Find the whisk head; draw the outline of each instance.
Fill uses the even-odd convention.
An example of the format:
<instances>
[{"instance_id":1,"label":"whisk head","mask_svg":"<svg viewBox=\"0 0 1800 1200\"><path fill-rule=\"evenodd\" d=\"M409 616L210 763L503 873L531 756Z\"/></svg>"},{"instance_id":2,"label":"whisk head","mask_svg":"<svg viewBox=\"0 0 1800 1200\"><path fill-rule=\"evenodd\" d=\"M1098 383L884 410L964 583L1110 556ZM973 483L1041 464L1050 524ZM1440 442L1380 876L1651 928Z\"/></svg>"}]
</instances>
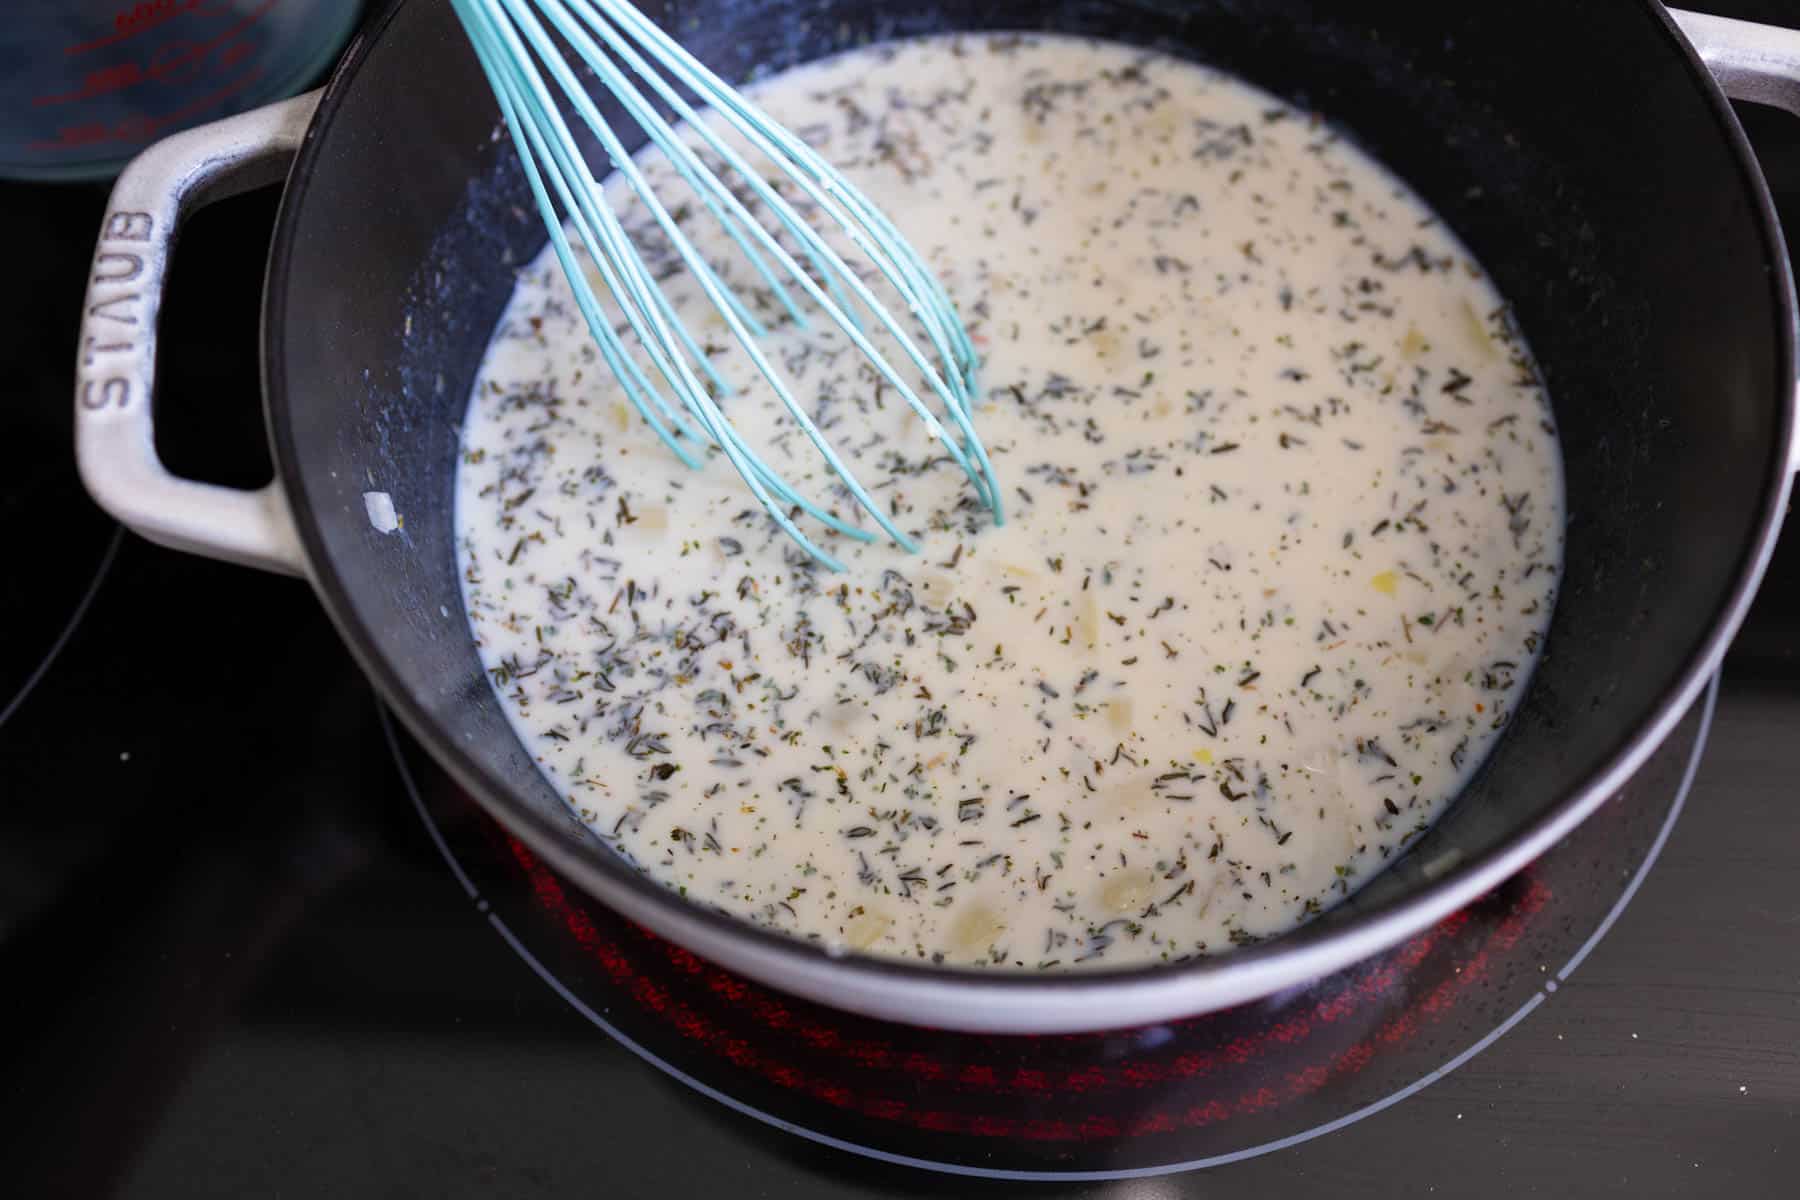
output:
<instances>
[{"instance_id":1,"label":"whisk head","mask_svg":"<svg viewBox=\"0 0 1800 1200\"><path fill-rule=\"evenodd\" d=\"M717 445L778 526L823 566L843 568L795 522L800 514L857 541L877 537L802 494L748 446L714 400L729 391L647 265L587 163L557 97L592 134L757 371L851 497L894 542L910 552L918 548L851 472L758 343L768 330L684 234L580 79L567 54L583 62L723 229L788 316L804 326L809 317L795 290L847 336L939 441L999 523L1004 517L998 483L972 421L977 354L943 286L889 220L822 157L728 86L625 0L452 0L495 95L558 259L603 359L642 418L684 463L699 466L693 450ZM592 262L651 369L630 352L578 263L568 228ZM856 251L902 302L905 316L895 316L833 245L832 232ZM816 226L700 112L709 111L823 220ZM679 121L768 216L761 220L683 136ZM914 373L910 382L870 336L875 329ZM933 397L949 421L942 420L925 396Z\"/></svg>"}]
</instances>

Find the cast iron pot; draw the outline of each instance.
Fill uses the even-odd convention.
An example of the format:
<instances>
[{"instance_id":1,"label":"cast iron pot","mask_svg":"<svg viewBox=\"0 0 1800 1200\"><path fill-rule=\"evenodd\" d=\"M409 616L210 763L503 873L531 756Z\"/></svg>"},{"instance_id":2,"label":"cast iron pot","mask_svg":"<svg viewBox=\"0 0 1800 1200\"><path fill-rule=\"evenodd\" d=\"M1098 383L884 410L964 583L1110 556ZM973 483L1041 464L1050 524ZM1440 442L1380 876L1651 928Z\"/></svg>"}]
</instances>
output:
<instances>
[{"instance_id":1,"label":"cast iron pot","mask_svg":"<svg viewBox=\"0 0 1800 1200\"><path fill-rule=\"evenodd\" d=\"M1656 2L1336 5L1317 0L996 0L872 6L835 0L673 0L644 8L727 78L745 79L874 39L950 30L1043 29L1132 42L1215 64L1325 114L1415 186L1491 270L1542 364L1560 428L1569 489L1566 566L1546 654L1516 719L1464 796L1408 856L1326 917L1270 943L1182 966L1050 976L957 970L825 952L688 903L629 869L569 813L512 734L465 631L453 545L452 482L469 384L514 278L545 242L488 92L447 5L412 0L355 43L324 91L180 135L149 150L120 178L99 240L87 298L76 400L80 470L97 500L140 534L173 546L308 578L379 693L445 768L500 822L603 901L665 937L766 984L876 1017L976 1031L1054 1032L1129 1026L1217 1009L1303 983L1394 944L1504 881L1621 789L1714 672L1766 562L1787 497L1794 426L1796 323L1793 280L1770 200L1725 94L1800 108L1800 34L1663 10ZM217 194L282 179L287 183L267 270L262 329L263 393L277 479L254 493L176 479L157 461L152 438L156 314L171 247L184 214ZM388 492L404 525L382 533L364 508L366 491Z\"/></svg>"}]
</instances>

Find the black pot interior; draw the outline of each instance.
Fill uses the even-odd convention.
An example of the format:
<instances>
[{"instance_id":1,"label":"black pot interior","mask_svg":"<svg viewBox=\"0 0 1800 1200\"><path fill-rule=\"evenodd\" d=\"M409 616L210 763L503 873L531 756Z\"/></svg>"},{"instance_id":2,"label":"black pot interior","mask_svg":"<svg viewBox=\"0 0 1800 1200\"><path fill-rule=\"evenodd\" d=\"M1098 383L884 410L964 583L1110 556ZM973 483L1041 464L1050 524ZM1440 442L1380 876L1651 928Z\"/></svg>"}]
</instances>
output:
<instances>
[{"instance_id":1,"label":"black pot interior","mask_svg":"<svg viewBox=\"0 0 1800 1200\"><path fill-rule=\"evenodd\" d=\"M1318 0L1019 0L874 6L825 0L729 0L642 5L718 71L739 80L880 38L956 29L1048 29L1130 41L1218 65L1325 114L1419 189L1497 277L1546 373L1566 456L1570 515L1565 572L1549 648L1522 711L1470 790L1406 860L1296 939L1319 938L1371 908L1399 903L1444 864L1480 858L1566 803L1659 712L1752 567L1788 431L1784 403L1792 391L1780 259L1774 257L1757 181L1745 171L1720 118L1651 3L1333 4ZM460 424L472 375L519 266L545 241L486 89L447 5L413 0L355 54L333 84L284 204L266 302L266 388L272 436L326 600L363 660L444 761L456 762L489 803L537 814L627 886L644 887L571 819L512 735L465 633L454 554L451 501ZM361 493L388 491L405 523L393 536L371 529Z\"/></svg>"}]
</instances>

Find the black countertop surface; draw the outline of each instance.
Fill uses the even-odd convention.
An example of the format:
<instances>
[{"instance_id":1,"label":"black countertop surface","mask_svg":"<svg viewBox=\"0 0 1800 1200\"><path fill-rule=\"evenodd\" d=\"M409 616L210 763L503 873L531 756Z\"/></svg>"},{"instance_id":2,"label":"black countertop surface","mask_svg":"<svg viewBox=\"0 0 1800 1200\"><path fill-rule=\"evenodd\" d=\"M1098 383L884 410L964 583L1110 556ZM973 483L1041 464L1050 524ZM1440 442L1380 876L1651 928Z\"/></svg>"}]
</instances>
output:
<instances>
[{"instance_id":1,"label":"black countertop surface","mask_svg":"<svg viewBox=\"0 0 1800 1200\"><path fill-rule=\"evenodd\" d=\"M867 1161L774 1131L693 1093L609 1041L527 968L468 902L405 796L375 702L304 585L167 552L116 531L86 500L74 477L68 434L75 319L103 191L3 184L0 207L24 270L5 291L0 451L13 458L0 497L12 567L0 573L0 597L20 633L0 642L0 1138L0 1191L16 1196L885 1195L963 1194L975 1184ZM1067 1195L1793 1196L1800 1155L1800 817L1788 739L1800 732L1800 533L1789 532L1727 667L1710 741L1682 817L1638 895L1566 987L1481 1054L1410 1099L1303 1146L1202 1172L1116 1183L989 1187ZM255 380L256 297L274 197L263 192L202 213L182 246L164 328L164 452L175 466L227 483L267 477ZM1764 111L1744 113L1793 239L1800 234L1800 123ZM1782 5L1707 5L1768 20Z\"/></svg>"}]
</instances>

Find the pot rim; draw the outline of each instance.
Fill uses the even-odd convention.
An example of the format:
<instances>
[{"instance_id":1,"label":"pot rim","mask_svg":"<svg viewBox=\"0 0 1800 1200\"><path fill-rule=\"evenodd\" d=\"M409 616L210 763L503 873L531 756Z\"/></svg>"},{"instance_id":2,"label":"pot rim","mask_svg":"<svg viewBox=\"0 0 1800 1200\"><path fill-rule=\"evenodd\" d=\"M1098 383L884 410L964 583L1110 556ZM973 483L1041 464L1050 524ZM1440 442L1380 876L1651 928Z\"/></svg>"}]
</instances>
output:
<instances>
[{"instance_id":1,"label":"pot rim","mask_svg":"<svg viewBox=\"0 0 1800 1200\"><path fill-rule=\"evenodd\" d=\"M272 452L316 590L334 626L380 697L438 762L495 819L563 874L622 914L676 943L769 986L866 1016L978 1033L1069 1033L1124 1028L1223 1009L1314 980L1381 952L1479 898L1537 858L1621 789L1690 709L1741 625L1770 557L1792 483L1787 464L1796 420L1793 384L1777 397L1779 439L1768 449L1768 479L1753 538L1711 629L1631 739L1558 804L1481 857L1462 862L1417 890L1332 928L1305 926L1269 942L1175 965L1113 968L1054 975L989 971L830 951L689 902L622 864L614 871L576 848L554 821L510 800L510 790L441 733L356 617L349 597L333 573L317 567L331 560L301 472L276 379L282 375L287 288L297 218L320 146L330 137L355 74L401 10L396 5L350 48L326 88L291 171L271 247L261 323L263 392ZM1776 378L1794 382L1800 339L1793 270L1765 178L1726 96L1660 2L1641 0L1685 63L1730 150L1764 242L1773 310L1778 318Z\"/></svg>"}]
</instances>

